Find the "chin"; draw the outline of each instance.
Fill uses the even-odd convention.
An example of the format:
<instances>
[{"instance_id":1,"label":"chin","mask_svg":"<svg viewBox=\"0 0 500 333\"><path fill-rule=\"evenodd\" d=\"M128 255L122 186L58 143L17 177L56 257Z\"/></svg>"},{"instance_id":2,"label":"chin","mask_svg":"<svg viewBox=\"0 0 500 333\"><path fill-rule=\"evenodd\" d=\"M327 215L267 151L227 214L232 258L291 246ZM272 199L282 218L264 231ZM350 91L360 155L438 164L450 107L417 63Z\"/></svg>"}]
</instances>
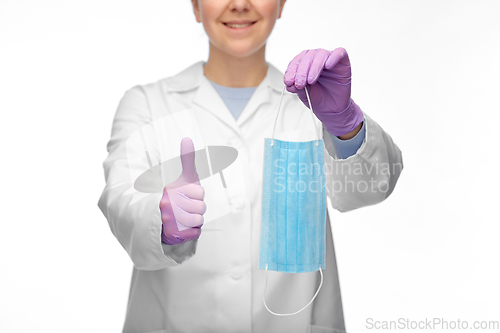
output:
<instances>
[{"instance_id":1,"label":"chin","mask_svg":"<svg viewBox=\"0 0 500 333\"><path fill-rule=\"evenodd\" d=\"M238 58L242 58L247 57L259 52L265 45L265 43L264 43L258 47L241 47L235 48L237 47L230 48L225 50L225 53Z\"/></svg>"}]
</instances>

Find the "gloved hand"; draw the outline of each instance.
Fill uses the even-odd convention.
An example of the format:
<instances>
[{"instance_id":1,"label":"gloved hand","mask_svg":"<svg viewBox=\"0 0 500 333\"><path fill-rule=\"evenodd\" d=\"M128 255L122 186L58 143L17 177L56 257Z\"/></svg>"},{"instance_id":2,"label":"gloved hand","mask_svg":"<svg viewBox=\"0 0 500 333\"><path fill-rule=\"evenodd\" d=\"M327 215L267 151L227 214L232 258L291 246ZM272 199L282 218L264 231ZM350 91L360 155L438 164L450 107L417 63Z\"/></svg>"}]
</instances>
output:
<instances>
[{"instance_id":1,"label":"gloved hand","mask_svg":"<svg viewBox=\"0 0 500 333\"><path fill-rule=\"evenodd\" d=\"M162 226L162 233L161 238L163 243L173 245L182 243L200 238L201 230L204 220L202 215L206 212L206 205L203 200L204 196L204 190L199 181L199 177L196 170L194 146L192 140L186 136L181 143L181 154L182 172L180 176L173 182L164 187L163 194L159 207L161 212Z\"/></svg>"},{"instance_id":2,"label":"gloved hand","mask_svg":"<svg viewBox=\"0 0 500 333\"><path fill-rule=\"evenodd\" d=\"M304 89L306 84L310 85L308 91L314 112L317 117L331 134L338 136L346 134L354 130L364 119L362 111L351 98L351 69L347 51L343 48L338 48L331 52L323 49L305 50L295 57L289 64L284 76L284 82L289 92L296 93L302 102L309 108L309 104Z\"/></svg>"}]
</instances>

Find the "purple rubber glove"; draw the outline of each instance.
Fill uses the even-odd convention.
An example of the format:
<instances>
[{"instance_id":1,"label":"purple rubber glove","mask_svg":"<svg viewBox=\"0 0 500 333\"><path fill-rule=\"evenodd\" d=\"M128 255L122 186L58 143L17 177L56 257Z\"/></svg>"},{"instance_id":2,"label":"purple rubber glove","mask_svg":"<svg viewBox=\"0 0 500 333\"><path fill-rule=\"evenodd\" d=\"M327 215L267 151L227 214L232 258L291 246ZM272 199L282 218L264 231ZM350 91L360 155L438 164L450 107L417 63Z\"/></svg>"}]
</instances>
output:
<instances>
[{"instance_id":1,"label":"purple rubber glove","mask_svg":"<svg viewBox=\"0 0 500 333\"><path fill-rule=\"evenodd\" d=\"M160 207L162 223L162 233L161 238L163 243L173 245L182 243L200 238L201 230L204 220L202 215L206 212L206 205L203 200L204 196L204 190L200 183L195 164L195 154L193 142L190 138L186 137L181 141L181 154L182 172L180 176L173 182L164 187L163 194L159 207Z\"/></svg>"},{"instance_id":2,"label":"purple rubber glove","mask_svg":"<svg viewBox=\"0 0 500 333\"><path fill-rule=\"evenodd\" d=\"M336 136L344 135L352 131L365 119L361 110L351 98L351 69L347 51L343 48L338 48L331 52L323 49L305 50L295 57L289 64L284 76L284 82L289 92L296 93L302 102L309 108L309 104L304 89L306 84L310 85L308 90L314 112L316 116L330 133Z\"/></svg>"}]
</instances>

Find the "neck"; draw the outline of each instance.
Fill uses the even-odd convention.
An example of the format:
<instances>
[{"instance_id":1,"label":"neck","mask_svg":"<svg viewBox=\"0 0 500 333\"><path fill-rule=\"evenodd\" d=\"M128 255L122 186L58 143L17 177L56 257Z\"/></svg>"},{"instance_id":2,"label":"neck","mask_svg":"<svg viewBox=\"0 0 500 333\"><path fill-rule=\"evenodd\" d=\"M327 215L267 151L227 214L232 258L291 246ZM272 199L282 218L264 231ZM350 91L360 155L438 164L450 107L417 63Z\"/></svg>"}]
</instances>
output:
<instances>
[{"instance_id":1,"label":"neck","mask_svg":"<svg viewBox=\"0 0 500 333\"><path fill-rule=\"evenodd\" d=\"M210 49L209 58L204 67L204 73L207 78L213 82L220 85L230 87L255 87L259 85L266 76L268 67L265 61L265 45L252 55L245 57L237 57L229 55L216 48L210 42Z\"/></svg>"}]
</instances>

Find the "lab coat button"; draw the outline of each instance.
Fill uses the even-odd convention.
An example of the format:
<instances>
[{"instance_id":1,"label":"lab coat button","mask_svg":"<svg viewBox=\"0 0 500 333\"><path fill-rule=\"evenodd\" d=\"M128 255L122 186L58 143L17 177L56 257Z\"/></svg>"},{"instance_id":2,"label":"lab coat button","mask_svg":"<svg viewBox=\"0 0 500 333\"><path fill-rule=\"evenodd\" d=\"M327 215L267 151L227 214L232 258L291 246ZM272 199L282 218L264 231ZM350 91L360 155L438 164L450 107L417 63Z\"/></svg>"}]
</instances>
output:
<instances>
[{"instance_id":1,"label":"lab coat button","mask_svg":"<svg viewBox=\"0 0 500 333\"><path fill-rule=\"evenodd\" d=\"M244 273L242 269L240 268L235 268L231 270L230 275L234 280L238 280L242 278Z\"/></svg>"}]
</instances>

